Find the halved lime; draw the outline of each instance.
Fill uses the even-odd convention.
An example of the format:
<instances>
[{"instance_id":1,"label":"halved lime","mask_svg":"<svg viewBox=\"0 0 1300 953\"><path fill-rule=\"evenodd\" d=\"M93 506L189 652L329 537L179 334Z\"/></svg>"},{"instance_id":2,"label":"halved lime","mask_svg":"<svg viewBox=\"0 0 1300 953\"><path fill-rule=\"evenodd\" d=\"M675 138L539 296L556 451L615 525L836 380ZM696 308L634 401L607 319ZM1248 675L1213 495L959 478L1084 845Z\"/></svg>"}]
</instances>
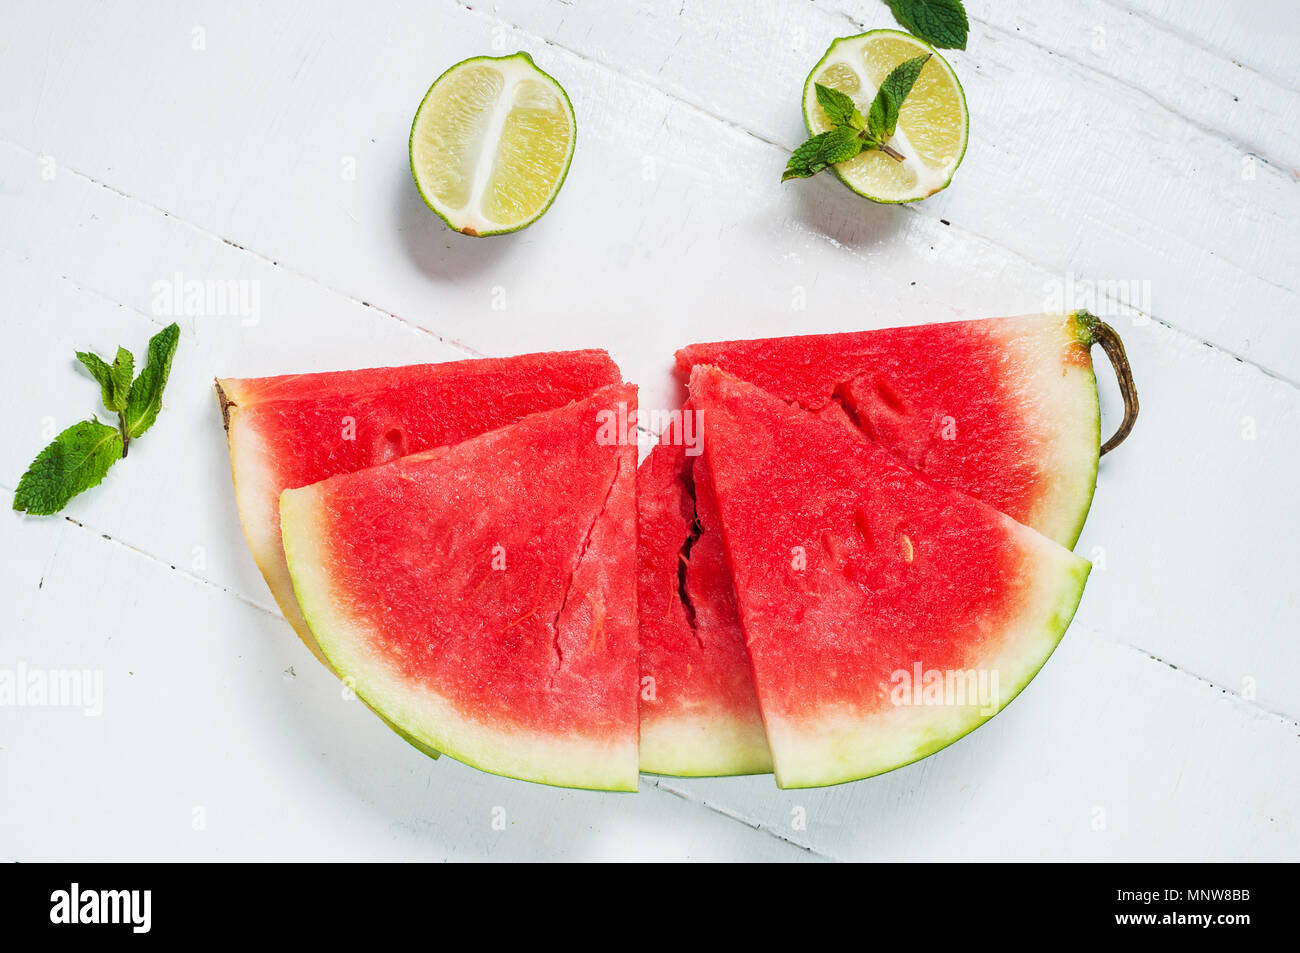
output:
<instances>
[{"instance_id":1,"label":"halved lime","mask_svg":"<svg viewBox=\"0 0 1300 953\"><path fill-rule=\"evenodd\" d=\"M946 188L965 153L968 134L968 114L963 91L950 65L935 50L914 36L895 30L882 29L835 40L807 78L804 90L804 118L810 134L822 133L832 127L816 97L816 82L847 93L865 116L879 86L895 66L918 55L932 54L900 109L897 130L888 144L906 158L902 163L878 150L867 150L850 160L831 167L850 189L876 202L896 203L917 201Z\"/></svg>"},{"instance_id":2,"label":"halved lime","mask_svg":"<svg viewBox=\"0 0 1300 953\"><path fill-rule=\"evenodd\" d=\"M422 101L413 121L409 146L412 173L423 199L451 228L473 237L513 232L534 222L549 208L564 181L574 152L576 124L572 106L562 86L536 66L525 51L507 56L470 58L451 67L434 82Z\"/></svg>"}]
</instances>

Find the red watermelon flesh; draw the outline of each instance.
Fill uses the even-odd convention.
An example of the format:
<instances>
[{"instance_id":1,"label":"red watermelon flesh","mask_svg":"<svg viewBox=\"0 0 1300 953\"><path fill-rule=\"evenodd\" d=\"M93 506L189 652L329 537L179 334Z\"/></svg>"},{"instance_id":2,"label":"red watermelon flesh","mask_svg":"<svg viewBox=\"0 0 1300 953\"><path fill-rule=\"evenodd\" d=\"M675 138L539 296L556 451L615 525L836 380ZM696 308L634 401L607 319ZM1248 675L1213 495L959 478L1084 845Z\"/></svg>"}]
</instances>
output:
<instances>
[{"instance_id":1,"label":"red watermelon flesh","mask_svg":"<svg viewBox=\"0 0 1300 953\"><path fill-rule=\"evenodd\" d=\"M697 483L693 472L705 470L700 457L687 455L683 442L668 430L638 469L638 588L641 688L640 719L640 766L644 772L688 776L734 775L771 772L771 760L765 739L709 483Z\"/></svg>"},{"instance_id":2,"label":"red watermelon flesh","mask_svg":"<svg viewBox=\"0 0 1300 953\"><path fill-rule=\"evenodd\" d=\"M1099 448L1099 410L1090 354L1097 319L1082 312L931 324L926 326L689 345L676 353L678 365L686 374L697 364L712 365L812 411L826 410L850 419L868 436L934 480L970 494L1066 546L1073 546L1082 530L1095 486Z\"/></svg>"},{"instance_id":3,"label":"red watermelon flesh","mask_svg":"<svg viewBox=\"0 0 1300 953\"><path fill-rule=\"evenodd\" d=\"M217 382L227 432L238 508L250 549L282 611L315 655L321 656L294 598L281 544L278 503L282 490L310 485L328 477L369 467L504 426L534 412L558 407L621 379L618 369L605 351L588 350L442 363L248 379L224 379Z\"/></svg>"},{"instance_id":4,"label":"red watermelon flesh","mask_svg":"<svg viewBox=\"0 0 1300 953\"><path fill-rule=\"evenodd\" d=\"M1073 617L1090 565L1056 543L974 499L918 474L872 441L708 366L693 371L690 396L702 419L704 453L717 504L757 694L779 786L802 787L837 783L878 774L926 756L971 731L1011 700L1044 664ZM951 692L924 693L936 676ZM916 675L915 691L903 690Z\"/></svg>"},{"instance_id":5,"label":"red watermelon flesh","mask_svg":"<svg viewBox=\"0 0 1300 953\"><path fill-rule=\"evenodd\" d=\"M545 411L465 441L284 492L281 503L282 531L293 584L305 617L329 662L380 715L417 741L486 771L555 785L634 791L637 783L637 672L635 442L619 441L610 416L635 412L635 388L617 384L556 410Z\"/></svg>"}]
</instances>

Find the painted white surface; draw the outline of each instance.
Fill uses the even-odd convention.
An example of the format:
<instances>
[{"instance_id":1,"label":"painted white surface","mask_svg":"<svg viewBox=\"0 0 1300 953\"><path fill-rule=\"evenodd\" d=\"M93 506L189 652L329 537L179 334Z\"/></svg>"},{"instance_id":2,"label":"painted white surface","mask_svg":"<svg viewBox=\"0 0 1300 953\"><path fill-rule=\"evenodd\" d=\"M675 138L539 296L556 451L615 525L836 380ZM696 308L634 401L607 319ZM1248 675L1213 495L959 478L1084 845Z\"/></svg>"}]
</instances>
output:
<instances>
[{"instance_id":1,"label":"painted white surface","mask_svg":"<svg viewBox=\"0 0 1300 953\"><path fill-rule=\"evenodd\" d=\"M970 51L950 56L970 98L973 140L951 189L916 207L885 208L858 201L828 177L780 186L779 171L800 134L799 87L831 37L894 23L878 0L649 0L636 4L518 0L353 5L31 3L9 14L0 42L0 260L4 442L0 447L0 485L7 493L48 435L94 409L98 390L73 364L73 350L138 346L169 317L154 314L152 283L173 276L257 281L262 319L187 318L163 415L103 486L71 504L68 520L3 517L0 665L104 670L104 714L0 707L0 858L92 858L1277 858L1300 859L1300 595L1296 473L1300 471L1300 93L1293 42L1300 14L1281 0L1268 18L1253 4L1083 0L973 0ZM582 346L607 346L652 407L673 402L672 349L690 340L865 327L1040 310L1071 273L1080 281L1146 280L1145 316L1116 318L1135 366L1144 411L1132 440L1106 459L1080 551L1097 563L1075 625L1046 669L1004 715L947 751L882 778L817 792L777 792L768 778L698 781L645 778L635 797L553 791L422 758L342 693L280 620L240 536L211 378ZM409 118L431 79L467 55L523 48L567 87L577 111L580 142L559 201L535 227L510 238L476 241L452 235L422 206L405 165ZM1118 399L1105 378L1104 415L1113 426Z\"/></svg>"}]
</instances>

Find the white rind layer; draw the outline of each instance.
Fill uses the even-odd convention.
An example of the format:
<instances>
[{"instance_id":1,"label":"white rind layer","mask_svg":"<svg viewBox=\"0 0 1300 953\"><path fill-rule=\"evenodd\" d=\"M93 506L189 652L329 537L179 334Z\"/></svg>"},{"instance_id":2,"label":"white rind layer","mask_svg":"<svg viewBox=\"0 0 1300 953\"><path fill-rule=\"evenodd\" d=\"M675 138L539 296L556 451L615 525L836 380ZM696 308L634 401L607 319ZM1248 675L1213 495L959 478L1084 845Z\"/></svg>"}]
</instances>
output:
<instances>
[{"instance_id":1,"label":"white rind layer","mask_svg":"<svg viewBox=\"0 0 1300 953\"><path fill-rule=\"evenodd\" d=\"M240 396L235 382L219 381L218 386L224 410L236 502L243 531L253 557L282 613L302 640L320 661L325 659L297 603L281 539L278 506L278 488L270 463L271 458L255 428L247 425L240 412Z\"/></svg>"},{"instance_id":2,"label":"white rind layer","mask_svg":"<svg viewBox=\"0 0 1300 953\"><path fill-rule=\"evenodd\" d=\"M682 715L658 716L640 722L640 767L643 772L682 777L732 776L771 773L773 769L770 752L761 724L724 715Z\"/></svg>"},{"instance_id":3,"label":"white rind layer","mask_svg":"<svg viewBox=\"0 0 1300 953\"><path fill-rule=\"evenodd\" d=\"M1077 542L1088 513L1095 488L1099 462L1100 413L1095 376L1089 350L1091 338L1083 318L1076 314L1041 314L989 320L985 325L989 334L1001 344L1008 366L1002 377L1019 382L1018 403L1027 432L1043 435L1034 460L1040 471L1052 475L1044 484L1048 488L1025 521L1044 535L1070 549Z\"/></svg>"}]
</instances>

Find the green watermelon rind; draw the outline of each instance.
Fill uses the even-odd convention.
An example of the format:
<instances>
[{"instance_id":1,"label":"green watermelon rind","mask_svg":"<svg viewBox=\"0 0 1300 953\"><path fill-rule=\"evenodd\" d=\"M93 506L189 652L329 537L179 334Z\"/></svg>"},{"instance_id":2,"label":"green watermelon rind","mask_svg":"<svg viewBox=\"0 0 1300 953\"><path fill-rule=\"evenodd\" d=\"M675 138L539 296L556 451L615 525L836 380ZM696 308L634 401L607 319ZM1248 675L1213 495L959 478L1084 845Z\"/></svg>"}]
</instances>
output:
<instances>
[{"instance_id":1,"label":"green watermelon rind","mask_svg":"<svg viewBox=\"0 0 1300 953\"><path fill-rule=\"evenodd\" d=\"M599 746L510 730L497 732L456 715L450 701L425 690L420 701L427 706L431 700L443 708L442 721L451 728L432 729L413 715L413 700L397 701L398 696L408 688L378 665L366 665L350 647L367 644L364 625L348 616L335 599L318 555L330 546L318 533L318 485L284 491L281 496L281 531L296 598L310 629L331 666L366 705L376 712L402 737L420 750L432 749L487 773L558 787L589 790L636 791L638 787L635 769L630 774L608 767L613 759ZM562 756L544 751L557 743L573 749ZM466 740L474 736L491 739L488 744ZM588 748L584 759L580 747Z\"/></svg>"}]
</instances>

